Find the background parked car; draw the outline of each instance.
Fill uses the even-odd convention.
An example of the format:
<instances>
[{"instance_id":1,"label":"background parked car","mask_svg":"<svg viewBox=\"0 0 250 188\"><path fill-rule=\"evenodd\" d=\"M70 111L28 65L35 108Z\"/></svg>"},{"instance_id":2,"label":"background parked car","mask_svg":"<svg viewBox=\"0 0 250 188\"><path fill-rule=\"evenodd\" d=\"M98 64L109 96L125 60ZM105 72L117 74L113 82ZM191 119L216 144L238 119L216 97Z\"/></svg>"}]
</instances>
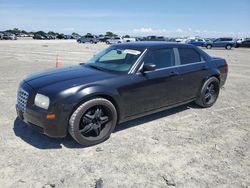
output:
<instances>
[{"instance_id":1,"label":"background parked car","mask_svg":"<svg viewBox=\"0 0 250 188\"><path fill-rule=\"evenodd\" d=\"M9 33L4 33L2 37L3 40L17 40L17 39L16 35Z\"/></svg>"},{"instance_id":2,"label":"background parked car","mask_svg":"<svg viewBox=\"0 0 250 188\"><path fill-rule=\"evenodd\" d=\"M44 40L46 38L44 36L37 34L36 33L33 37L33 39L40 40Z\"/></svg>"},{"instance_id":3,"label":"background parked car","mask_svg":"<svg viewBox=\"0 0 250 188\"><path fill-rule=\"evenodd\" d=\"M120 37L113 37L109 39L105 42L108 44L114 44L123 43L124 42L122 38Z\"/></svg>"},{"instance_id":4,"label":"background parked car","mask_svg":"<svg viewBox=\"0 0 250 188\"><path fill-rule=\"evenodd\" d=\"M233 38L218 38L210 42L205 42L207 43L203 45L208 49L211 49L213 47L224 47L226 49L230 49L235 46L235 40L234 42Z\"/></svg>"},{"instance_id":5,"label":"background parked car","mask_svg":"<svg viewBox=\"0 0 250 188\"><path fill-rule=\"evenodd\" d=\"M245 38L237 41L235 46L236 48L239 47L250 47L250 38Z\"/></svg>"},{"instance_id":6,"label":"background parked car","mask_svg":"<svg viewBox=\"0 0 250 188\"><path fill-rule=\"evenodd\" d=\"M133 37L123 37L123 41L126 42L133 42L137 41L137 39Z\"/></svg>"},{"instance_id":7,"label":"background parked car","mask_svg":"<svg viewBox=\"0 0 250 188\"><path fill-rule=\"evenodd\" d=\"M185 42L185 43L190 44L196 46L198 46L203 47L204 45L205 43L206 45L206 40L204 39L199 38L196 38L192 39L187 39Z\"/></svg>"},{"instance_id":8,"label":"background parked car","mask_svg":"<svg viewBox=\"0 0 250 188\"><path fill-rule=\"evenodd\" d=\"M49 35L49 39L51 40L55 40L57 38L53 35Z\"/></svg>"},{"instance_id":9,"label":"background parked car","mask_svg":"<svg viewBox=\"0 0 250 188\"><path fill-rule=\"evenodd\" d=\"M78 39L82 37L79 35L65 35L65 39Z\"/></svg>"},{"instance_id":10,"label":"background parked car","mask_svg":"<svg viewBox=\"0 0 250 188\"><path fill-rule=\"evenodd\" d=\"M76 39L76 40L82 37L80 36L82 35L76 34L72 34L71 37L71 39Z\"/></svg>"},{"instance_id":11,"label":"background parked car","mask_svg":"<svg viewBox=\"0 0 250 188\"><path fill-rule=\"evenodd\" d=\"M109 38L110 40L110 37L100 37L99 40L101 42L105 42L106 43Z\"/></svg>"},{"instance_id":12,"label":"background parked car","mask_svg":"<svg viewBox=\"0 0 250 188\"><path fill-rule=\"evenodd\" d=\"M65 39L65 35L64 34L60 34L55 37L58 39Z\"/></svg>"},{"instance_id":13,"label":"background parked car","mask_svg":"<svg viewBox=\"0 0 250 188\"><path fill-rule=\"evenodd\" d=\"M246 41L250 40L250 38L239 38L241 39L236 39L236 43L243 43L241 42Z\"/></svg>"},{"instance_id":14,"label":"background parked car","mask_svg":"<svg viewBox=\"0 0 250 188\"><path fill-rule=\"evenodd\" d=\"M95 44L100 41L99 40L96 36L91 35L87 35L83 36L81 38L77 39L77 42L80 43L88 43L88 42L92 44L95 43Z\"/></svg>"},{"instance_id":15,"label":"background parked car","mask_svg":"<svg viewBox=\"0 0 250 188\"><path fill-rule=\"evenodd\" d=\"M2 33L0 33L0 40L2 40L4 34Z\"/></svg>"},{"instance_id":16,"label":"background parked car","mask_svg":"<svg viewBox=\"0 0 250 188\"><path fill-rule=\"evenodd\" d=\"M65 39L72 39L72 35L65 35Z\"/></svg>"},{"instance_id":17,"label":"background parked car","mask_svg":"<svg viewBox=\"0 0 250 188\"><path fill-rule=\"evenodd\" d=\"M147 41L166 41L164 37L162 36L148 36L144 39Z\"/></svg>"}]
</instances>

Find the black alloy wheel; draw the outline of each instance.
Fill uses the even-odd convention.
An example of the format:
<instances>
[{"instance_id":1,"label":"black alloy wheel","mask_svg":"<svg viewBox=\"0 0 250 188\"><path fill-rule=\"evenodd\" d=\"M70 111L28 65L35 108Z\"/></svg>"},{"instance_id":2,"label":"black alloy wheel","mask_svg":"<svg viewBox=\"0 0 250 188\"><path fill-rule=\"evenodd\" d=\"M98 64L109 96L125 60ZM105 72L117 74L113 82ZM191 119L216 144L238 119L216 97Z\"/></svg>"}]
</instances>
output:
<instances>
[{"instance_id":1,"label":"black alloy wheel","mask_svg":"<svg viewBox=\"0 0 250 188\"><path fill-rule=\"evenodd\" d=\"M195 102L200 106L205 108L210 107L215 103L217 99L219 94L220 88L219 80L215 77L211 77L204 83L202 87L199 95Z\"/></svg>"},{"instance_id":2,"label":"black alloy wheel","mask_svg":"<svg viewBox=\"0 0 250 188\"><path fill-rule=\"evenodd\" d=\"M203 98L205 104L209 105L214 103L217 98L218 94L218 86L217 88L216 83L212 82L208 84L206 88L204 97Z\"/></svg>"},{"instance_id":3,"label":"black alloy wheel","mask_svg":"<svg viewBox=\"0 0 250 188\"><path fill-rule=\"evenodd\" d=\"M113 104L109 100L102 98L96 98L87 101L81 104L73 113L70 118L69 122L69 126L68 130L72 137L79 143L85 146L89 146L97 144L104 141L109 138L110 135L114 129L116 125L117 121L117 113L115 108Z\"/></svg>"},{"instance_id":4,"label":"black alloy wheel","mask_svg":"<svg viewBox=\"0 0 250 188\"><path fill-rule=\"evenodd\" d=\"M94 106L94 107L88 110L83 116L80 123L79 130L82 135L86 137L92 136L96 137L99 136L105 127L105 125L109 122L112 117L111 114L108 109L104 109L106 108L102 106Z\"/></svg>"}]
</instances>

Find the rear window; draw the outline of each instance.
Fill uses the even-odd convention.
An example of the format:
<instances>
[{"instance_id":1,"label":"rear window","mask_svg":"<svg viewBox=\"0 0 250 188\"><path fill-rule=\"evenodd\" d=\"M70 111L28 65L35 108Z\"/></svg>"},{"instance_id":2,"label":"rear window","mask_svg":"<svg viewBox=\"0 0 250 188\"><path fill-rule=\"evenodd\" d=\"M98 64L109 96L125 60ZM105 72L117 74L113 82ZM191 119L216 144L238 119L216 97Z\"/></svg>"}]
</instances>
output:
<instances>
[{"instance_id":1,"label":"rear window","mask_svg":"<svg viewBox=\"0 0 250 188\"><path fill-rule=\"evenodd\" d=\"M193 63L198 62L202 61L201 60L200 54L195 50L190 48L179 48L180 61L181 65Z\"/></svg>"}]
</instances>

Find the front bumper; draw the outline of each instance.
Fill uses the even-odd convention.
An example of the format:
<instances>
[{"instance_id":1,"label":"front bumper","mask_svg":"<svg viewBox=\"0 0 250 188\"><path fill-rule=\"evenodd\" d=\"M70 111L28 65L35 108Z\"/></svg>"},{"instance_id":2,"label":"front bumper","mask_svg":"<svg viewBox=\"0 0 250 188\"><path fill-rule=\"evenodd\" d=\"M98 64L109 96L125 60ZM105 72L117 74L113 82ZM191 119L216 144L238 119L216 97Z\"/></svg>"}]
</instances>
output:
<instances>
[{"instance_id":1,"label":"front bumper","mask_svg":"<svg viewBox=\"0 0 250 188\"><path fill-rule=\"evenodd\" d=\"M21 108L20 109L20 105L16 105L16 110L18 117L22 120L29 126L33 128L39 132L44 134L50 137L60 137L58 138L65 137L67 134L68 120L70 114L62 108L59 107L48 110L45 110L34 105L34 98L36 94L36 93L27 83L23 82L19 86L30 94L29 95L25 109ZM53 113L56 115L55 119L47 119L47 114L50 114Z\"/></svg>"},{"instance_id":2,"label":"front bumper","mask_svg":"<svg viewBox=\"0 0 250 188\"><path fill-rule=\"evenodd\" d=\"M27 107L25 112L23 112L19 109L17 105L16 106L16 110L18 117L22 120L30 127L37 131L46 135L50 137L56 137L61 138L66 136L67 134L67 119L57 117L58 115L57 116L56 114L56 118L52 120L46 118L47 114L48 113L42 113L38 111L35 111L31 109L28 108Z\"/></svg>"}]
</instances>

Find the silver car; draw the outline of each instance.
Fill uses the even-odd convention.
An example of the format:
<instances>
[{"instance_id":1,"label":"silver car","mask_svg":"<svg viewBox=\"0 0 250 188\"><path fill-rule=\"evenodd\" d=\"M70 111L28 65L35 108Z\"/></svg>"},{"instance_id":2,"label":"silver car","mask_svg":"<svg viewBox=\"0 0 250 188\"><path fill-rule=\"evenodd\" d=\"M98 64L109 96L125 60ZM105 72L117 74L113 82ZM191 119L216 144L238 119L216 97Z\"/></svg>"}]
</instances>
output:
<instances>
[{"instance_id":1,"label":"silver car","mask_svg":"<svg viewBox=\"0 0 250 188\"><path fill-rule=\"evenodd\" d=\"M115 44L122 43L125 41L120 37L113 37L109 39L105 42L108 44Z\"/></svg>"},{"instance_id":2,"label":"silver car","mask_svg":"<svg viewBox=\"0 0 250 188\"><path fill-rule=\"evenodd\" d=\"M100 41L99 40L96 36L89 35L85 35L87 36L82 36L81 38L77 39L77 42L80 43L88 43L88 42L92 44L95 43L95 44Z\"/></svg>"}]
</instances>

